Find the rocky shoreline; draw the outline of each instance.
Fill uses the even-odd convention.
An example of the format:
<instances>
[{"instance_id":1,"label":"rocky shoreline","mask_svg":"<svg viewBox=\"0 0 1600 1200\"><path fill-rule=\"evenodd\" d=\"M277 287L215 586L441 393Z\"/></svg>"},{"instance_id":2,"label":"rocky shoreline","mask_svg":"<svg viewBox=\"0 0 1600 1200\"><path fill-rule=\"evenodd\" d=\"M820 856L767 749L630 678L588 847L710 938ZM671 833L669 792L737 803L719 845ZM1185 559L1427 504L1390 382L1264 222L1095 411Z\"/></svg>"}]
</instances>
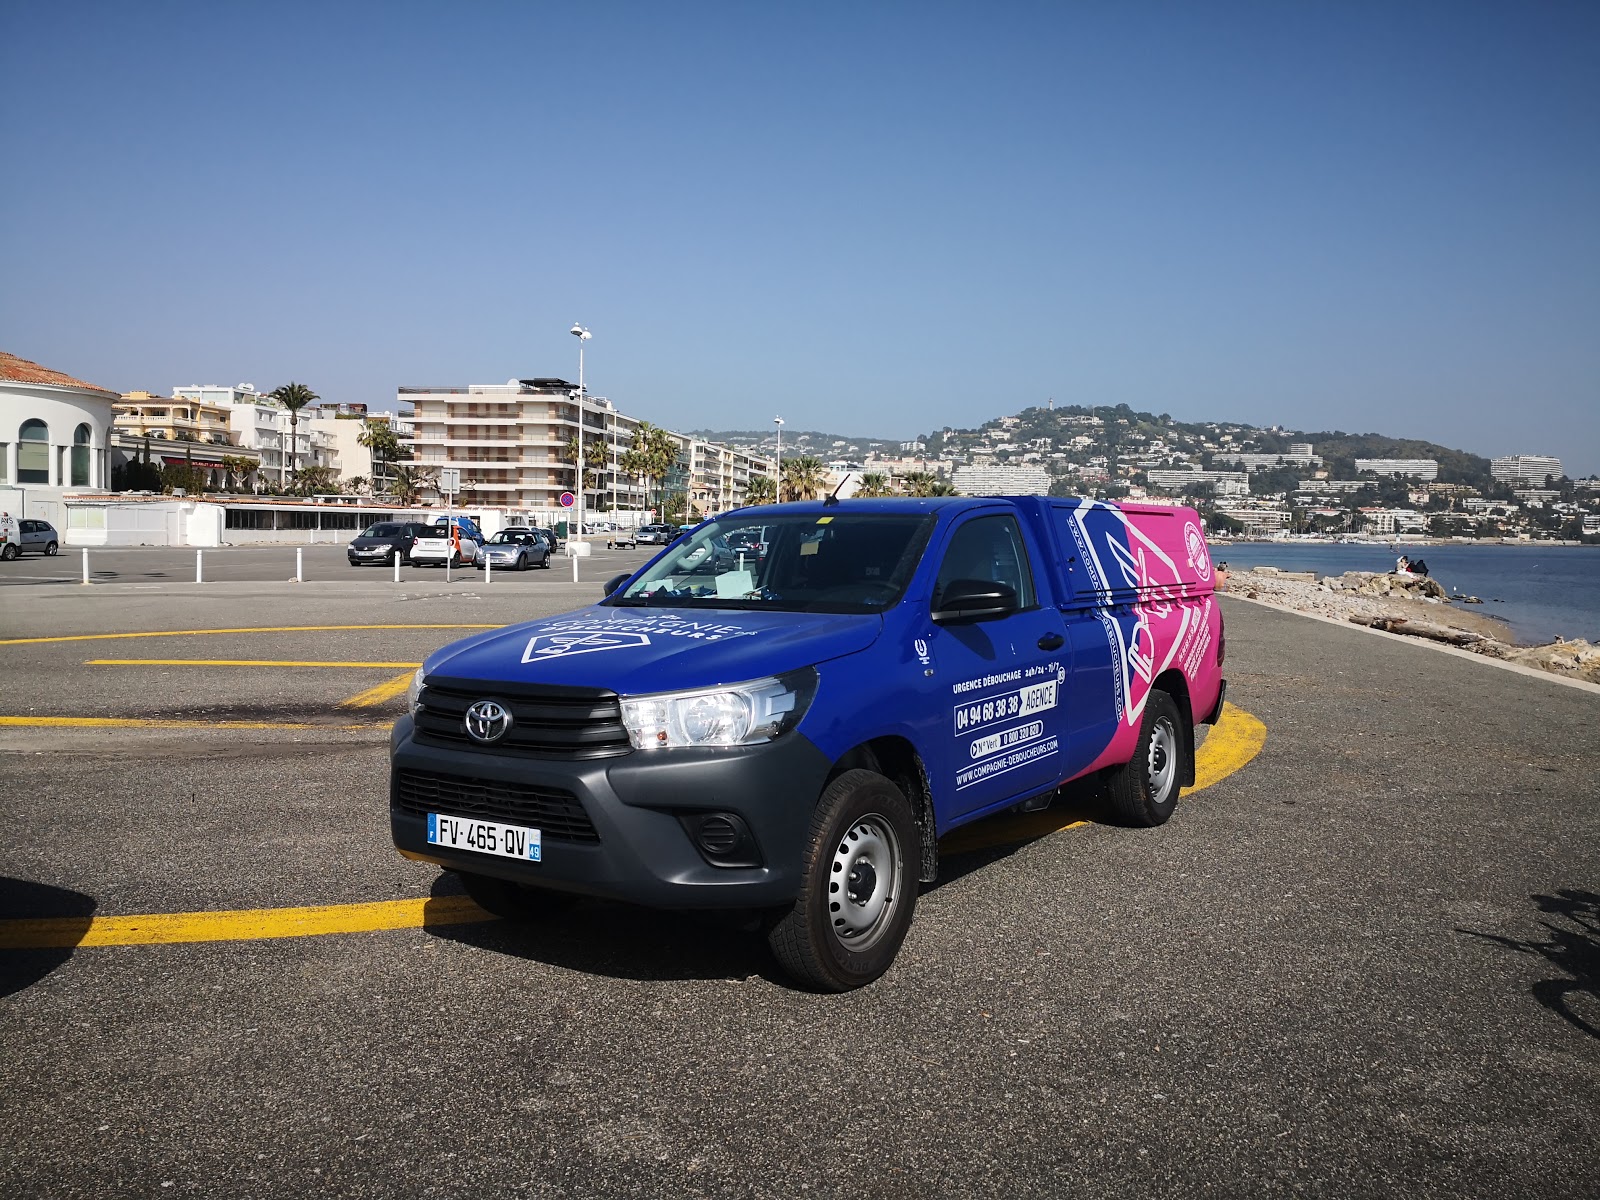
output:
<instances>
[{"instance_id":1,"label":"rocky shoreline","mask_svg":"<svg viewBox=\"0 0 1600 1200\"><path fill-rule=\"evenodd\" d=\"M1511 638L1508 628L1497 619L1451 607L1447 591L1431 578L1390 573L1349 572L1342 576L1317 578L1312 572L1287 572L1268 566L1226 573L1224 591L1300 611L1451 645L1479 654L1594 683L1600 683L1600 648L1582 639L1519 647Z\"/></svg>"}]
</instances>

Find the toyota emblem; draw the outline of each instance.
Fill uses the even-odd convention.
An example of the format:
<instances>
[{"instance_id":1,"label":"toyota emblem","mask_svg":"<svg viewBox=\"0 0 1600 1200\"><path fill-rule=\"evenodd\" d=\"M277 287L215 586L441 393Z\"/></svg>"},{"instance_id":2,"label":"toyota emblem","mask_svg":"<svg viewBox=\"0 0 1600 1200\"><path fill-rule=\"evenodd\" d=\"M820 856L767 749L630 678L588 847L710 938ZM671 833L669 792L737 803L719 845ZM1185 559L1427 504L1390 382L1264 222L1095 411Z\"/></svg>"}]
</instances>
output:
<instances>
[{"instance_id":1,"label":"toyota emblem","mask_svg":"<svg viewBox=\"0 0 1600 1200\"><path fill-rule=\"evenodd\" d=\"M473 739L481 743L490 743L498 740L508 731L514 721L510 711L498 702L491 700L481 700L472 704L466 711L464 723L467 734Z\"/></svg>"}]
</instances>

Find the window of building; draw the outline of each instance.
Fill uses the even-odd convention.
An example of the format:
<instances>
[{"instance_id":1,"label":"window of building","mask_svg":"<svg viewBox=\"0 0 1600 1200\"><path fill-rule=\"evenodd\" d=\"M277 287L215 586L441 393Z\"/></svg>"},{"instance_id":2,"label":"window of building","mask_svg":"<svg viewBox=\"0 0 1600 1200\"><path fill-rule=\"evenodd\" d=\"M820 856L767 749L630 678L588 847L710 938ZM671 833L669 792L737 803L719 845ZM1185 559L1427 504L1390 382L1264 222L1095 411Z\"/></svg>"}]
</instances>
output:
<instances>
[{"instance_id":1,"label":"window of building","mask_svg":"<svg viewBox=\"0 0 1600 1200\"><path fill-rule=\"evenodd\" d=\"M17 458L17 483L49 484L49 436L47 423L36 419L31 419L23 422L20 428Z\"/></svg>"},{"instance_id":2,"label":"window of building","mask_svg":"<svg viewBox=\"0 0 1600 1200\"><path fill-rule=\"evenodd\" d=\"M90 463L92 432L90 427L86 422L76 427L70 459L70 486L90 486Z\"/></svg>"}]
</instances>

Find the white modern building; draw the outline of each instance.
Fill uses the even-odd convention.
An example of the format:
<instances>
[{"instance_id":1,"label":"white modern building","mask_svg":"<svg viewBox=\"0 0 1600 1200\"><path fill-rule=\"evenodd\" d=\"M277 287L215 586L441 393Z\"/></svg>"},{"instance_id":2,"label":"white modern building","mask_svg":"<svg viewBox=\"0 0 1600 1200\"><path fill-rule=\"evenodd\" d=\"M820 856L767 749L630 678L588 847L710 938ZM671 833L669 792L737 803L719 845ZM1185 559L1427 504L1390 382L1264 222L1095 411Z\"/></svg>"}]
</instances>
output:
<instances>
[{"instance_id":1,"label":"white modern building","mask_svg":"<svg viewBox=\"0 0 1600 1200\"><path fill-rule=\"evenodd\" d=\"M1564 473L1561 461L1558 457L1541 455L1509 455L1492 459L1490 465L1491 476L1497 481L1509 485L1524 484L1543 485L1547 476L1562 478Z\"/></svg>"},{"instance_id":2,"label":"white modern building","mask_svg":"<svg viewBox=\"0 0 1600 1200\"><path fill-rule=\"evenodd\" d=\"M1428 483L1438 478L1438 461L1431 459L1398 459L1356 458L1355 463L1356 472L1370 472L1382 476L1415 478Z\"/></svg>"},{"instance_id":3,"label":"white modern building","mask_svg":"<svg viewBox=\"0 0 1600 1200\"><path fill-rule=\"evenodd\" d=\"M952 483L961 494L977 496L992 495L1048 495L1050 487L1050 476L1044 468L1036 466L967 466L957 467L953 473Z\"/></svg>"},{"instance_id":4,"label":"white modern building","mask_svg":"<svg viewBox=\"0 0 1600 1200\"><path fill-rule=\"evenodd\" d=\"M1236 466L1247 472L1270 470L1286 466L1309 468L1317 468L1323 466L1323 459L1313 453L1311 444L1292 444L1287 452L1279 454L1265 453L1224 452L1213 455L1213 463Z\"/></svg>"},{"instance_id":5,"label":"white modern building","mask_svg":"<svg viewBox=\"0 0 1600 1200\"><path fill-rule=\"evenodd\" d=\"M46 520L65 530L61 500L66 492L108 488L110 476L109 448L111 444L114 410L119 394L8 353L0 352L0 511Z\"/></svg>"},{"instance_id":6,"label":"white modern building","mask_svg":"<svg viewBox=\"0 0 1600 1200\"><path fill-rule=\"evenodd\" d=\"M324 467L339 471L341 466L333 437L311 427L307 419L315 415L308 409L301 411L295 436L291 447L291 415L267 395L257 391L252 383L233 385L196 385L174 388L171 395L175 401L219 407L228 411L231 440L233 444L259 457L261 475L280 486L287 483L294 470L307 467Z\"/></svg>"}]
</instances>

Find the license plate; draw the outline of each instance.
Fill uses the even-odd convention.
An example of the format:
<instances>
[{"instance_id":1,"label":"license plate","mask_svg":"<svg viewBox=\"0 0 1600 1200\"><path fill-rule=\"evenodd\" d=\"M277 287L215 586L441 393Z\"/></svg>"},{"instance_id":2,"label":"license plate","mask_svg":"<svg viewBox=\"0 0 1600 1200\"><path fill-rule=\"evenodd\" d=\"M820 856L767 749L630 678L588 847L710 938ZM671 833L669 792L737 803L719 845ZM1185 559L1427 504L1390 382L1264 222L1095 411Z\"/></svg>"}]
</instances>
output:
<instances>
[{"instance_id":1,"label":"license plate","mask_svg":"<svg viewBox=\"0 0 1600 1200\"><path fill-rule=\"evenodd\" d=\"M541 830L435 813L429 813L427 819L427 840L429 844L528 861L542 861Z\"/></svg>"}]
</instances>

